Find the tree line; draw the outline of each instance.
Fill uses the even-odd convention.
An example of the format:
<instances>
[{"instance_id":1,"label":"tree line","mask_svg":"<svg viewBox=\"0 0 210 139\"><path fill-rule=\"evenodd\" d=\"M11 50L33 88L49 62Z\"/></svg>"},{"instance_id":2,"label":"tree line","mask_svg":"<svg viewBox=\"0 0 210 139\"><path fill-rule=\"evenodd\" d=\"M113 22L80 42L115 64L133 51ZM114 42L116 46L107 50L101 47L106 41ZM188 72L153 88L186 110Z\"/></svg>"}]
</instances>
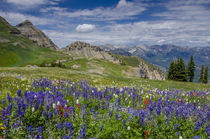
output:
<instances>
[{"instance_id":1,"label":"tree line","mask_svg":"<svg viewBox=\"0 0 210 139\"><path fill-rule=\"evenodd\" d=\"M185 66L185 63L183 58L181 57L177 59L175 57L173 60L170 64L168 72L168 76L166 77L170 80L181 81L188 82L186 81L193 82L195 74L195 66L196 66L194 61L193 56L191 56L187 66ZM206 83L208 83L208 66L204 67L204 65L202 65L200 75L199 82Z\"/></svg>"}]
</instances>

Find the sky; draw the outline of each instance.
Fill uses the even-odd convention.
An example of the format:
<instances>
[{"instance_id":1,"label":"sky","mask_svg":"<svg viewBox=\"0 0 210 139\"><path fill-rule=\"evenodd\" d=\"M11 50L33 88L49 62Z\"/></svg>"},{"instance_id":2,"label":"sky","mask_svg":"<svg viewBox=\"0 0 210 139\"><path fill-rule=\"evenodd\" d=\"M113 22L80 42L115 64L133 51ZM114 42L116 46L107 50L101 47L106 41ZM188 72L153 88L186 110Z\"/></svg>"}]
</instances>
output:
<instances>
[{"instance_id":1,"label":"sky","mask_svg":"<svg viewBox=\"0 0 210 139\"><path fill-rule=\"evenodd\" d=\"M61 48L66 46L75 41L82 41L97 45L110 44L115 45L130 46L142 44L149 45L174 44L174 45L194 47L198 46L201 47L210 46L210 0L0 0L0 16L4 17L11 25L16 25L26 20L30 20L36 27L40 29L57 45Z\"/></svg>"}]
</instances>

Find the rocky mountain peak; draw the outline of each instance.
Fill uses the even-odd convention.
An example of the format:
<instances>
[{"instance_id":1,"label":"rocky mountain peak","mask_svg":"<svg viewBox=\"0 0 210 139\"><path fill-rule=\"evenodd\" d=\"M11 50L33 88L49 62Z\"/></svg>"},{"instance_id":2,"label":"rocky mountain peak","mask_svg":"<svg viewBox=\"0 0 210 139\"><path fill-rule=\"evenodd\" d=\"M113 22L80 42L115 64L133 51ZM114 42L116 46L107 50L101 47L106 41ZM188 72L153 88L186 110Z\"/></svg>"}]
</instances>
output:
<instances>
[{"instance_id":1,"label":"rocky mountain peak","mask_svg":"<svg viewBox=\"0 0 210 139\"><path fill-rule=\"evenodd\" d=\"M33 26L32 22L29 20L25 20L25 21L17 25L17 27L29 26Z\"/></svg>"},{"instance_id":2,"label":"rocky mountain peak","mask_svg":"<svg viewBox=\"0 0 210 139\"><path fill-rule=\"evenodd\" d=\"M79 41L75 41L77 42L74 42L67 46L65 49L68 49L69 51L76 50L80 50L85 48L86 49L92 50L95 51L101 51L103 50L99 48L99 47L91 45L88 43L83 42Z\"/></svg>"},{"instance_id":3,"label":"rocky mountain peak","mask_svg":"<svg viewBox=\"0 0 210 139\"><path fill-rule=\"evenodd\" d=\"M88 58L93 58L102 59L114 62L115 63L119 63L119 60L111 54L107 52L102 50L100 47L92 45L88 43L77 41L75 42L74 42L64 48L63 47L64 52L68 53L73 56L83 57Z\"/></svg>"},{"instance_id":4,"label":"rocky mountain peak","mask_svg":"<svg viewBox=\"0 0 210 139\"><path fill-rule=\"evenodd\" d=\"M55 50L59 48L44 34L44 33L33 25L30 20L25 20L25 21L21 23L16 26L19 31L20 29L21 34L27 37L32 40L33 40L33 42L42 47L53 49Z\"/></svg>"}]
</instances>

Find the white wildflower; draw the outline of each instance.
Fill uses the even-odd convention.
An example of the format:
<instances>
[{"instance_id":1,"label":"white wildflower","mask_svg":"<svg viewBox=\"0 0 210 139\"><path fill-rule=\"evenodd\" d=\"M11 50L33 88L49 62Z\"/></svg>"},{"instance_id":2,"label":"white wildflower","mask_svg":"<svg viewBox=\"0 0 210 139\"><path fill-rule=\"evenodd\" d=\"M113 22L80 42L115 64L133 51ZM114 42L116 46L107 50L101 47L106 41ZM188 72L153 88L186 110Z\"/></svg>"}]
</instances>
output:
<instances>
[{"instance_id":1,"label":"white wildflower","mask_svg":"<svg viewBox=\"0 0 210 139\"><path fill-rule=\"evenodd\" d=\"M79 104L79 100L77 98L76 103L77 104Z\"/></svg>"},{"instance_id":2,"label":"white wildflower","mask_svg":"<svg viewBox=\"0 0 210 139\"><path fill-rule=\"evenodd\" d=\"M36 110L34 109L36 108L32 107L32 113Z\"/></svg>"},{"instance_id":3,"label":"white wildflower","mask_svg":"<svg viewBox=\"0 0 210 139\"><path fill-rule=\"evenodd\" d=\"M130 126L129 127L128 125L127 130L130 130Z\"/></svg>"},{"instance_id":4,"label":"white wildflower","mask_svg":"<svg viewBox=\"0 0 210 139\"><path fill-rule=\"evenodd\" d=\"M57 105L60 105L60 101L57 101Z\"/></svg>"},{"instance_id":5,"label":"white wildflower","mask_svg":"<svg viewBox=\"0 0 210 139\"><path fill-rule=\"evenodd\" d=\"M55 109L56 108L56 104L54 102L53 104L53 108Z\"/></svg>"}]
</instances>

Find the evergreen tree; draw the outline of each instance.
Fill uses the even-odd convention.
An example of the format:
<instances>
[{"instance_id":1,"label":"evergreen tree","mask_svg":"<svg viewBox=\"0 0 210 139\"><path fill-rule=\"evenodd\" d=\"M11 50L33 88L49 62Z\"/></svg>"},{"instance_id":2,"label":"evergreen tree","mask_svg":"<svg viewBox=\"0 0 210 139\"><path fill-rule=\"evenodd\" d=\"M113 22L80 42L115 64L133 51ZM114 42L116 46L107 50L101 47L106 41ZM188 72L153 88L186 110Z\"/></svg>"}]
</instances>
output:
<instances>
[{"instance_id":1,"label":"evergreen tree","mask_svg":"<svg viewBox=\"0 0 210 139\"><path fill-rule=\"evenodd\" d=\"M170 66L168 72L168 79L170 80L174 80L174 73L175 69L174 71L175 65L174 61L173 60L170 64Z\"/></svg>"},{"instance_id":2,"label":"evergreen tree","mask_svg":"<svg viewBox=\"0 0 210 139\"><path fill-rule=\"evenodd\" d=\"M208 82L208 65L205 69L203 80L203 83L207 84Z\"/></svg>"},{"instance_id":3,"label":"evergreen tree","mask_svg":"<svg viewBox=\"0 0 210 139\"><path fill-rule=\"evenodd\" d=\"M200 73L200 76L199 81L202 82L203 82L204 76L204 65L202 65Z\"/></svg>"},{"instance_id":4,"label":"evergreen tree","mask_svg":"<svg viewBox=\"0 0 210 139\"><path fill-rule=\"evenodd\" d=\"M188 67L187 71L189 82L192 82L194 78L195 64L193 58L193 56L191 56L189 61L188 65L187 69Z\"/></svg>"},{"instance_id":5,"label":"evergreen tree","mask_svg":"<svg viewBox=\"0 0 210 139\"><path fill-rule=\"evenodd\" d=\"M178 81L187 81L187 70L186 70L184 61L182 57L178 59L178 66L177 64L178 68L176 78Z\"/></svg>"}]
</instances>

